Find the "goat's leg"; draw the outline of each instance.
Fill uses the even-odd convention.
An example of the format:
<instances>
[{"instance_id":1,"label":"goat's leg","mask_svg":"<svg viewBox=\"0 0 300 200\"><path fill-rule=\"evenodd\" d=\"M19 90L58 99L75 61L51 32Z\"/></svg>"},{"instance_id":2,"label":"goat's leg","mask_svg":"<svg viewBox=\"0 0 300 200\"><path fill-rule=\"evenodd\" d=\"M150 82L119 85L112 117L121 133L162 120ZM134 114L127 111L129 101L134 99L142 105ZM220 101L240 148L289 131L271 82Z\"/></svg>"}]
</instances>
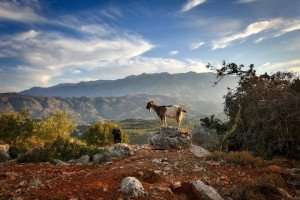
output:
<instances>
[{"instance_id":1,"label":"goat's leg","mask_svg":"<svg viewBox=\"0 0 300 200\"><path fill-rule=\"evenodd\" d=\"M164 119L165 127L167 127L167 118L165 117Z\"/></svg>"}]
</instances>

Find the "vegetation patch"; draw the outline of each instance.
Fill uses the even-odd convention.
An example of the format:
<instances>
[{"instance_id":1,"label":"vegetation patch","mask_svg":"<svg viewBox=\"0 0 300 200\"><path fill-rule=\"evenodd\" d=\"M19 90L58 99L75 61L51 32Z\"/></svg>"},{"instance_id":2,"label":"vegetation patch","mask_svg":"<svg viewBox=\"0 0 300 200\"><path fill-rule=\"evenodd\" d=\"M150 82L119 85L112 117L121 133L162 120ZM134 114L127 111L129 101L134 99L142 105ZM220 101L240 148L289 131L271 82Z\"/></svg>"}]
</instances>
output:
<instances>
[{"instance_id":1,"label":"vegetation patch","mask_svg":"<svg viewBox=\"0 0 300 200\"><path fill-rule=\"evenodd\" d=\"M266 164L264 160L262 158L253 156L250 152L246 151L236 152L228 152L214 151L216 152L212 152L207 158L208 160L221 161L223 160L224 161L228 163L230 163L238 165L246 166L261 167L265 165Z\"/></svg>"}]
</instances>

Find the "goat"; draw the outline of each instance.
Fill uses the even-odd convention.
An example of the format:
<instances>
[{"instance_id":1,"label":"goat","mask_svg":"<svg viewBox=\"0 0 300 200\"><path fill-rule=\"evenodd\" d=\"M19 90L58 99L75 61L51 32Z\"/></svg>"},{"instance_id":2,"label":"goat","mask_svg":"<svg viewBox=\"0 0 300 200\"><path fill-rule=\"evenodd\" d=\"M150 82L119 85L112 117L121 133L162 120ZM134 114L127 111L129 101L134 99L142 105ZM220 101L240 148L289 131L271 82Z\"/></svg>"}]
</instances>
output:
<instances>
[{"instance_id":1,"label":"goat","mask_svg":"<svg viewBox=\"0 0 300 200\"><path fill-rule=\"evenodd\" d=\"M155 104L154 101L149 101L146 105L146 109L148 109L150 113L152 109L154 110L157 115L160 119L160 125L161 127L165 126L166 128L167 124L167 117L171 118L175 118L177 123L178 128L179 128L183 118L185 112L186 113L188 112L181 107L182 106L174 105L169 105L165 106L165 105L160 106Z\"/></svg>"}]
</instances>

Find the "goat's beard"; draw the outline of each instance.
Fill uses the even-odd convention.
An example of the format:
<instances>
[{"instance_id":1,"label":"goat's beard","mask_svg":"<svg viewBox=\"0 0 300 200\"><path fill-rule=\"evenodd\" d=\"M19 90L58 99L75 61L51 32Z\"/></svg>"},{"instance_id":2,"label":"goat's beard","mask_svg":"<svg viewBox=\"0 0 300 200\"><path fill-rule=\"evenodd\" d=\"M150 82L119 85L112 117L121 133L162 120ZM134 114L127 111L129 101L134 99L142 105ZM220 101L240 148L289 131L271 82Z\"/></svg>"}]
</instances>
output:
<instances>
[{"instance_id":1,"label":"goat's beard","mask_svg":"<svg viewBox=\"0 0 300 200\"><path fill-rule=\"evenodd\" d=\"M152 110L150 107L149 109L148 109L150 113Z\"/></svg>"}]
</instances>

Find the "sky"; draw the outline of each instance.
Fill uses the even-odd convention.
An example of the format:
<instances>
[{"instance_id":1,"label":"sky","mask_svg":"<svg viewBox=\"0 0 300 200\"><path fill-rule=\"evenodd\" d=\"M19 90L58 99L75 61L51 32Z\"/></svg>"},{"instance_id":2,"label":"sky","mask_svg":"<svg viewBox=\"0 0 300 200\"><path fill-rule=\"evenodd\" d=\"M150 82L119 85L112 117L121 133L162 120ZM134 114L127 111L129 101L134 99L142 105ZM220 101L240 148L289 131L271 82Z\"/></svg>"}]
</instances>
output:
<instances>
[{"instance_id":1,"label":"sky","mask_svg":"<svg viewBox=\"0 0 300 200\"><path fill-rule=\"evenodd\" d=\"M17 92L35 86L46 87L61 83L70 83L102 79L116 79L143 73L158 73L162 72L181 73L190 71L201 72L207 72L207 62L217 66L221 64L223 60L240 64L254 64L259 73L267 72L286 71L300 72L300 0L129 0L9 0L0 0L0 92Z\"/></svg>"}]
</instances>

